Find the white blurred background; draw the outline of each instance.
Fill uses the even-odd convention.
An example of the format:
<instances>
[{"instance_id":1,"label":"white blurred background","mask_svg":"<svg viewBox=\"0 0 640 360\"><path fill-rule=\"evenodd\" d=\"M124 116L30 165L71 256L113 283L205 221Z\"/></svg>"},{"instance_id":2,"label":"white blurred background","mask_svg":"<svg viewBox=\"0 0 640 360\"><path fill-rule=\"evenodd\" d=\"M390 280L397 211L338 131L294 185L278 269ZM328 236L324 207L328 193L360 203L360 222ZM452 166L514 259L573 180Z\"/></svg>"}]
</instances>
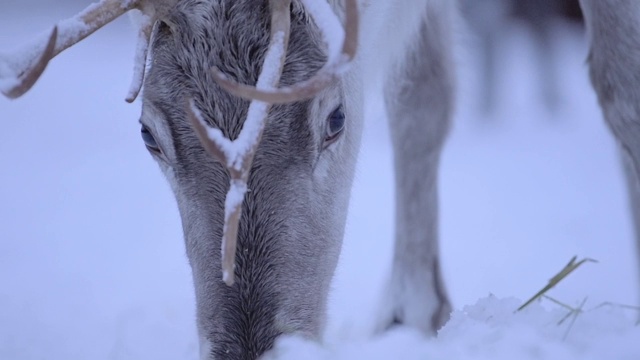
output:
<instances>
[{"instance_id":1,"label":"white blurred background","mask_svg":"<svg viewBox=\"0 0 640 360\"><path fill-rule=\"evenodd\" d=\"M139 103L130 106L123 101L132 71L134 35L125 17L55 59L33 89L19 101L0 100L0 298L0 359L195 359L197 355L191 275L185 254L179 218L170 189L145 149L139 135ZM459 34L459 100L454 129L444 151L441 176L441 246L445 277L456 309L490 293L524 299L532 295L574 255L596 258L600 263L585 265L550 294L572 305L588 297L587 309L605 301L638 305L638 266L621 166L614 141L605 126L587 77L585 40L580 23L557 15L571 13L571 6L545 16L541 31L537 13L501 0L468 0L465 9L470 25ZM331 342L361 336L372 315L390 264L393 228L393 202L390 146L380 97L372 91L367 108L367 126L354 190L344 249L335 280L327 337ZM0 6L0 50L8 50L80 10L87 1L35 0L3 0Z\"/></svg>"}]
</instances>

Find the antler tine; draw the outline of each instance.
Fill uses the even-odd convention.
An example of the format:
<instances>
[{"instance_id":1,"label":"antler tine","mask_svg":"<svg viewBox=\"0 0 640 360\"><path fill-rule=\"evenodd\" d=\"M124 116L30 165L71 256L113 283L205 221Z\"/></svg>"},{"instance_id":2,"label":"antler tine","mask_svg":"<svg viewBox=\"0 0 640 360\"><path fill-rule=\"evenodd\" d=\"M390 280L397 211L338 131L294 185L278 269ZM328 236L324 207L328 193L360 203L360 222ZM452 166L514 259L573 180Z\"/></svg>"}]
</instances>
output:
<instances>
[{"instance_id":1,"label":"antler tine","mask_svg":"<svg viewBox=\"0 0 640 360\"><path fill-rule=\"evenodd\" d=\"M232 285L234 281L234 274L238 227L242 211L242 204L247 188L247 183L254 156L264 129L270 107L269 103L258 101L252 101L242 130L236 140L232 141L226 138L219 129L208 127L201 114L195 107L191 100L187 107L187 114L199 139L203 142L203 147L215 158L222 162L228 169L231 179L230 188L225 201L225 213L222 246L222 259L223 281L228 285ZM270 0L269 4L272 12L270 42L256 87L263 91L269 91L278 85L284 65L290 30L290 0Z\"/></svg>"},{"instance_id":2,"label":"antler tine","mask_svg":"<svg viewBox=\"0 0 640 360\"><path fill-rule=\"evenodd\" d=\"M51 59L125 13L136 8L146 12L153 12L153 6L148 6L150 0L103 0L90 5L74 17L60 22L48 36L37 39L34 43L13 54L0 57L0 89L4 95L10 98L15 98L21 96L31 88L42 73ZM149 25L140 31L146 39L138 47L137 61L146 60L146 47L150 34ZM138 92L142 82L142 77L137 71L127 100L132 102ZM149 17L155 17L154 13Z\"/></svg>"},{"instance_id":3,"label":"antler tine","mask_svg":"<svg viewBox=\"0 0 640 360\"><path fill-rule=\"evenodd\" d=\"M345 6L346 14L344 38L339 55L329 53L329 61L318 73L306 81L287 87L270 90L261 89L257 87L241 84L229 78L217 68L213 67L214 78L221 87L232 94L250 100L258 100L273 104L289 103L310 98L327 87L339 77L346 69L355 56L357 49L359 26L359 20L357 0L346 0ZM327 43L331 45L327 29L322 27L327 25L325 15L318 8L317 0L307 0L303 2L308 10L313 9L310 13L323 32Z\"/></svg>"},{"instance_id":4,"label":"antler tine","mask_svg":"<svg viewBox=\"0 0 640 360\"><path fill-rule=\"evenodd\" d=\"M52 31L48 39L44 50L34 64L14 79L4 79L0 76L0 80L8 82L7 86L2 86L2 93L7 97L11 99L15 99L21 96L29 90L34 85L47 66L49 61L53 56L58 33L57 25Z\"/></svg>"},{"instance_id":5,"label":"antler tine","mask_svg":"<svg viewBox=\"0 0 640 360\"><path fill-rule=\"evenodd\" d=\"M133 76L127 97L125 99L128 103L132 103L137 97L143 85L147 59L148 49L151 40L151 36L156 19L148 15L143 12L141 16L140 25L134 61L134 67Z\"/></svg>"}]
</instances>

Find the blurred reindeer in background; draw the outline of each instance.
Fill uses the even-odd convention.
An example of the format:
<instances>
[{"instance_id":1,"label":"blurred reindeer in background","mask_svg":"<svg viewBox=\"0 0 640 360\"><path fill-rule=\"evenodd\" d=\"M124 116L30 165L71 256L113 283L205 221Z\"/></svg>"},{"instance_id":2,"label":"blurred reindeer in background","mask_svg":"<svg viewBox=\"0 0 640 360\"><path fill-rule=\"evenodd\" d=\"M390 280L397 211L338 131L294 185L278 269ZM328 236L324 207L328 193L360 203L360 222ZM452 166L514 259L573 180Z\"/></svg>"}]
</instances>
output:
<instances>
[{"instance_id":1,"label":"blurred reindeer in background","mask_svg":"<svg viewBox=\"0 0 640 360\"><path fill-rule=\"evenodd\" d=\"M560 96L558 81L557 57L554 53L553 38L558 22L567 21L577 22L581 21L581 14L577 0L462 0L463 14L477 42L478 54L480 65L480 106L484 113L492 113L498 105L499 81L500 67L505 65L499 61L503 50L501 45L509 28L515 23L519 23L529 30L531 42L535 52L536 71L539 84L539 92L542 103L550 110L554 110L559 104Z\"/></svg>"}]
</instances>

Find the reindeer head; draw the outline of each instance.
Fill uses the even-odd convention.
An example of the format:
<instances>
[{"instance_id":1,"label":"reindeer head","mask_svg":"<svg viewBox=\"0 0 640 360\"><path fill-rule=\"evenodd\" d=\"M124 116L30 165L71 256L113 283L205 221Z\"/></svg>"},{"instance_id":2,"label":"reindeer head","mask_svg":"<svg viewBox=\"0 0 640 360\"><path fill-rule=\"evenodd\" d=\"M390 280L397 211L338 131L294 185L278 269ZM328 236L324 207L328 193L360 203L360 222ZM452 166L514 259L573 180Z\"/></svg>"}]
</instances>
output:
<instances>
[{"instance_id":1,"label":"reindeer head","mask_svg":"<svg viewBox=\"0 0 640 360\"><path fill-rule=\"evenodd\" d=\"M317 338L322 331L328 290L339 255L361 127L361 98L347 89L357 86L353 71L346 72L343 67L354 55L357 21L355 0L330 5L351 25L337 48L324 30L341 33L341 21L324 16L330 4L316 0L155 0L104 1L85 10L77 18L60 23L48 37L35 45L39 51L27 51L8 60L0 58L0 83L6 96L19 97L33 85L49 59L123 13L136 8L143 13L135 77L127 99L133 102L144 80L141 121L143 141L172 186L181 215L188 258L192 268L196 294L198 327L204 359L253 359L269 349L278 335L291 332Z\"/></svg>"}]
</instances>

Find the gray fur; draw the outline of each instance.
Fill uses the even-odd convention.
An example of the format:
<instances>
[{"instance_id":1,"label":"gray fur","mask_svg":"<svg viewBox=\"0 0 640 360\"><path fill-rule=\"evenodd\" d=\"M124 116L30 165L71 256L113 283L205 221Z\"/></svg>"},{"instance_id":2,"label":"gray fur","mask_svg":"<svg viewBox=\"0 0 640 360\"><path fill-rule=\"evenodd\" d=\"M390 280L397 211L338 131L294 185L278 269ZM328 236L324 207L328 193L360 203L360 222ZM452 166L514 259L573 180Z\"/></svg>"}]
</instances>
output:
<instances>
[{"instance_id":1,"label":"gray fur","mask_svg":"<svg viewBox=\"0 0 640 360\"><path fill-rule=\"evenodd\" d=\"M631 208L634 221L638 255L640 259L640 174L640 3L636 0L579 0L584 13L590 41L590 49L588 59L591 80L607 123L622 149L625 166Z\"/></svg>"},{"instance_id":2,"label":"gray fur","mask_svg":"<svg viewBox=\"0 0 640 360\"><path fill-rule=\"evenodd\" d=\"M344 99L344 88L340 82L311 101L279 106L271 110L263 138L255 158L240 224L234 286L228 287L220 279L220 255L224 199L228 186L228 176L223 167L206 154L185 117L184 106L188 97L192 97L208 122L233 140L237 136L246 116L249 103L224 92L213 80L210 69L214 65L241 83L255 84L268 43L270 13L266 1L244 0L212 1L185 0L180 2L155 32L150 70L145 85L142 122L152 130L165 155L157 159L172 185L181 214L188 258L192 267L197 303L198 331L206 344L204 357L219 359L254 359L272 346L275 338L282 333L297 333L313 338L321 336L330 282L338 259L360 134L361 98ZM317 29L309 21L298 2L294 2L289 50L281 84L291 84L307 79L324 64L325 56ZM323 149L325 118L342 102L349 120L344 135L339 141Z\"/></svg>"}]
</instances>

